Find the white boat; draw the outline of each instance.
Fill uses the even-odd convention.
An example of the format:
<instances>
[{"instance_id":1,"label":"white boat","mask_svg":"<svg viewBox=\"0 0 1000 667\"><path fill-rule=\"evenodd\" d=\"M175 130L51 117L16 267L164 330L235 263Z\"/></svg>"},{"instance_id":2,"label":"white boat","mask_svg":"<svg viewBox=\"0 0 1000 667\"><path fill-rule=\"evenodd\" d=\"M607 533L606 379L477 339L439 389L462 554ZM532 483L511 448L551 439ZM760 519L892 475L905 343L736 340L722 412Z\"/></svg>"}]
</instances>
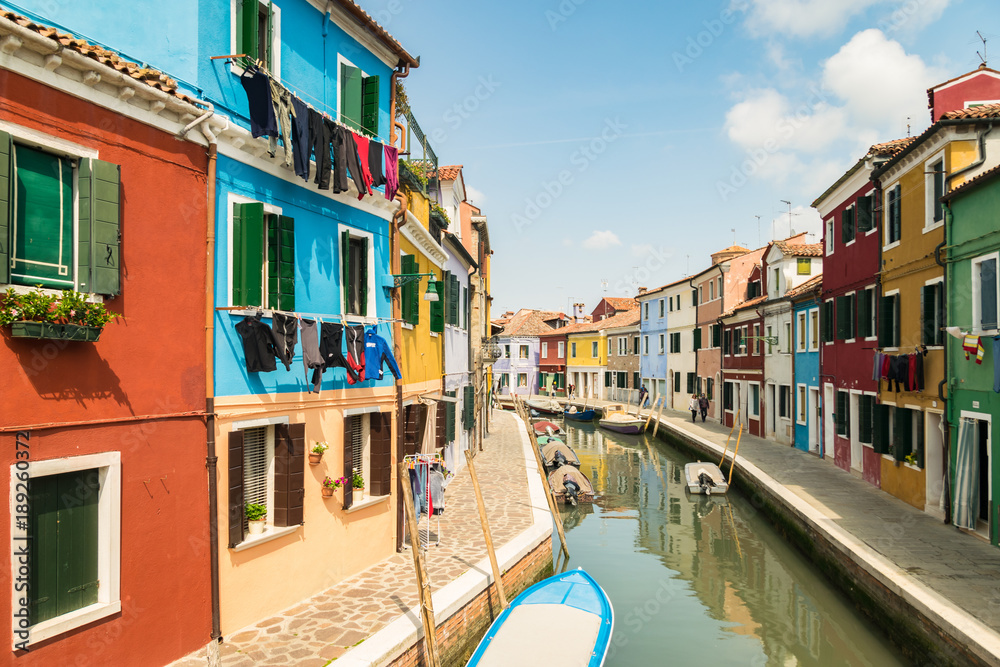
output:
<instances>
[{"instance_id":1,"label":"white boat","mask_svg":"<svg viewBox=\"0 0 1000 667\"><path fill-rule=\"evenodd\" d=\"M722 472L718 466L712 463L698 461L686 464L684 469L687 488L690 493L710 495L726 494L728 490L728 484Z\"/></svg>"},{"instance_id":2,"label":"white boat","mask_svg":"<svg viewBox=\"0 0 1000 667\"><path fill-rule=\"evenodd\" d=\"M548 398L541 398L537 399L527 399L523 402L530 408L541 414L545 414L558 415L563 413L564 409L563 405L554 399Z\"/></svg>"}]
</instances>

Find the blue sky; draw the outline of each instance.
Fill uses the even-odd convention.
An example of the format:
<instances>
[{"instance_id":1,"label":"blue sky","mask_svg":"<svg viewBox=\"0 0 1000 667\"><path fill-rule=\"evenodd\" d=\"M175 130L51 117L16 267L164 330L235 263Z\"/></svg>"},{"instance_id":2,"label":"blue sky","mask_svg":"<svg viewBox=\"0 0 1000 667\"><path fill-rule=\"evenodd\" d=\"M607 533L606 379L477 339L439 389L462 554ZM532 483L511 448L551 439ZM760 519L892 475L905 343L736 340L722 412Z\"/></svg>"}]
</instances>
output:
<instances>
[{"instance_id":1,"label":"blue sky","mask_svg":"<svg viewBox=\"0 0 1000 667\"><path fill-rule=\"evenodd\" d=\"M566 310L572 300L594 307L602 295L633 296L636 286L656 287L707 267L710 253L734 243L754 248L794 231L821 231L811 203L874 143L919 133L929 125L926 88L979 66L977 29L987 38L993 67L1000 67L1000 10L988 0L736 0L726 4L589 0L480 2L449 0L364 0L364 7L422 61L405 82L413 110L443 164L462 164L471 200L488 215L493 250L494 314L523 307Z\"/></svg>"}]
</instances>

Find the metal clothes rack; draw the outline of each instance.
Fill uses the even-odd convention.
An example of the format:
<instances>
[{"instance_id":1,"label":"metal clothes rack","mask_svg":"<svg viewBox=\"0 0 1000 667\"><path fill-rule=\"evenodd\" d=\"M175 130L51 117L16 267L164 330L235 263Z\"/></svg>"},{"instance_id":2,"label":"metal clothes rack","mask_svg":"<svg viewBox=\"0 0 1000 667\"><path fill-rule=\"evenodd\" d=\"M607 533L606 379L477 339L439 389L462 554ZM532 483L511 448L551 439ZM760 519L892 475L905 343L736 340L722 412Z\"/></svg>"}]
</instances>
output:
<instances>
[{"instance_id":1,"label":"metal clothes rack","mask_svg":"<svg viewBox=\"0 0 1000 667\"><path fill-rule=\"evenodd\" d=\"M430 491L430 476L431 466L436 465L445 466L444 461L440 453L432 454L419 454L403 456L408 469L426 468L424 497L429 499ZM418 523L418 533L420 537L421 547L425 550L432 544L431 539L432 521L436 537L432 546L439 546L441 542L440 514L431 516L430 512L422 511ZM409 479L404 481L409 484Z\"/></svg>"}]
</instances>

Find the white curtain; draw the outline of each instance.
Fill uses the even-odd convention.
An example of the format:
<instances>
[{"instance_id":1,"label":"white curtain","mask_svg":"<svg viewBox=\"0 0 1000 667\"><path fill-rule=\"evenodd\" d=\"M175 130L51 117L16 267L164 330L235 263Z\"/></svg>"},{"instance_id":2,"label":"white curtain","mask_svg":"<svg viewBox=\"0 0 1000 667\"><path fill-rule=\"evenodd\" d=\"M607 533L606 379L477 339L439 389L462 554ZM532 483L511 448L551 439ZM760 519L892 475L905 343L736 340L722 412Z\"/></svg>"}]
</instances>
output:
<instances>
[{"instance_id":1,"label":"white curtain","mask_svg":"<svg viewBox=\"0 0 1000 667\"><path fill-rule=\"evenodd\" d=\"M964 417L960 423L956 452L953 497L953 521L954 525L975 531L978 513L979 483L978 421Z\"/></svg>"}]
</instances>

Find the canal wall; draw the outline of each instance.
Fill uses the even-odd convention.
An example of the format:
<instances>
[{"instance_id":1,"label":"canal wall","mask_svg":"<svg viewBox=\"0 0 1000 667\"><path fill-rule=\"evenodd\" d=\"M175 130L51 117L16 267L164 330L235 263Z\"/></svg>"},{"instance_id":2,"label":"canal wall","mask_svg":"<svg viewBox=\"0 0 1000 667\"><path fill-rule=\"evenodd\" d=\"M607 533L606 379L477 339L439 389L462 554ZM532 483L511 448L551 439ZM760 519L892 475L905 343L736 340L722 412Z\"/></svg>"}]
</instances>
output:
<instances>
[{"instance_id":1,"label":"canal wall","mask_svg":"<svg viewBox=\"0 0 1000 667\"><path fill-rule=\"evenodd\" d=\"M493 586L492 568L488 556L471 567L463 574L434 592L432 598L435 615L436 630L435 634L440 664L446 667L465 664L492 621L502 611ZM552 573L552 516L549 510L537 464L523 421L514 415L524 457L527 487L532 511L532 525L510 541L496 547L496 555L507 599L511 600L527 587ZM413 667L426 664L422 623L418 614L412 612L401 616L336 660L337 667L384 666Z\"/></svg>"},{"instance_id":2,"label":"canal wall","mask_svg":"<svg viewBox=\"0 0 1000 667\"><path fill-rule=\"evenodd\" d=\"M907 573L778 482L754 464L737 456L733 484L813 563L904 651L918 665L1000 665L1000 649L996 633L969 614L927 587L913 580ZM706 460L719 461L723 454L723 447L661 419L657 437ZM727 472L733 457L730 450L722 467Z\"/></svg>"}]
</instances>

